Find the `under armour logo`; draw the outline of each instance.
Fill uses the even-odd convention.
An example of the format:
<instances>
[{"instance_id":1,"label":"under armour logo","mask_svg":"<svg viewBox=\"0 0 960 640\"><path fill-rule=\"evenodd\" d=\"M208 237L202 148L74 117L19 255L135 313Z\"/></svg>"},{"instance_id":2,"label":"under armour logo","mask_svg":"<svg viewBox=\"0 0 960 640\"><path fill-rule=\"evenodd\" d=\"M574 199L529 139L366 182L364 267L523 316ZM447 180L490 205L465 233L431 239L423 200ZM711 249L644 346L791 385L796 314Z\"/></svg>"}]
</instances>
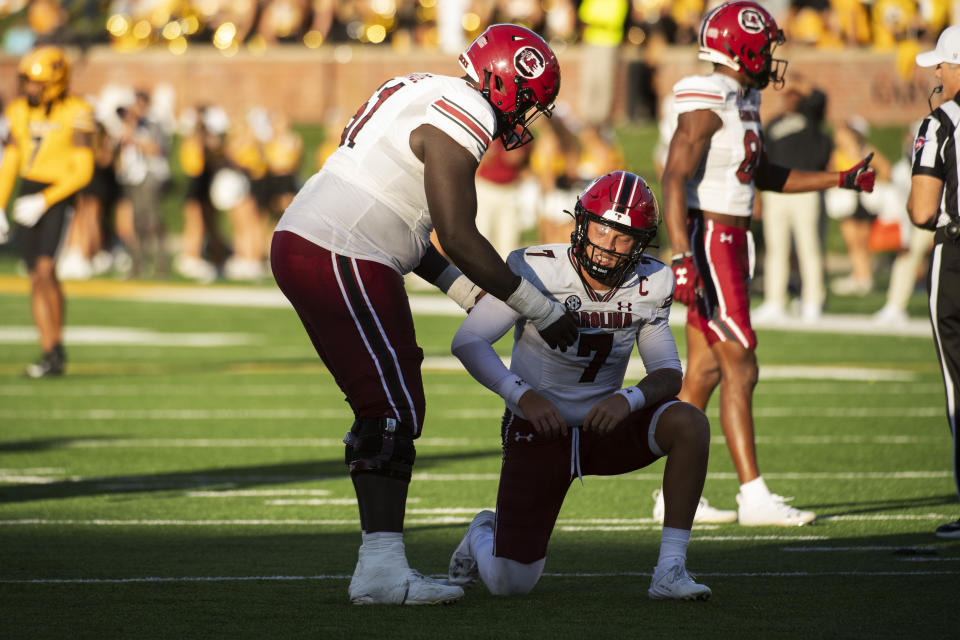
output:
<instances>
[{"instance_id":1,"label":"under armour logo","mask_svg":"<svg viewBox=\"0 0 960 640\"><path fill-rule=\"evenodd\" d=\"M528 442L532 441L534 434L530 433L530 434L523 435L519 433L515 433L515 441L517 441L524 440Z\"/></svg>"},{"instance_id":2,"label":"under armour logo","mask_svg":"<svg viewBox=\"0 0 960 640\"><path fill-rule=\"evenodd\" d=\"M632 311L632 303L630 302L618 302L618 310L621 311Z\"/></svg>"},{"instance_id":3,"label":"under armour logo","mask_svg":"<svg viewBox=\"0 0 960 640\"><path fill-rule=\"evenodd\" d=\"M688 283L687 272L687 268L678 268L675 273L676 277L676 285L683 285Z\"/></svg>"},{"instance_id":4,"label":"under armour logo","mask_svg":"<svg viewBox=\"0 0 960 640\"><path fill-rule=\"evenodd\" d=\"M733 244L733 235L731 234L721 232L719 241L722 243L726 243Z\"/></svg>"}]
</instances>

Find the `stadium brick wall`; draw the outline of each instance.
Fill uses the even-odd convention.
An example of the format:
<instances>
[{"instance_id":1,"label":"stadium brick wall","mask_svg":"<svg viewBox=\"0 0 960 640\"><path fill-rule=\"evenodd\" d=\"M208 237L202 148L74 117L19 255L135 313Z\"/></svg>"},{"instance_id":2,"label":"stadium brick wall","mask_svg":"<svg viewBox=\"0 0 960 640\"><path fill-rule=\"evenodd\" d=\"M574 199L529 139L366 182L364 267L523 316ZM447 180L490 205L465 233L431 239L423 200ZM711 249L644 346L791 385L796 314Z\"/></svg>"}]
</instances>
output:
<instances>
[{"instance_id":1,"label":"stadium brick wall","mask_svg":"<svg viewBox=\"0 0 960 640\"><path fill-rule=\"evenodd\" d=\"M236 113L254 104L287 111L295 122L321 122L328 120L339 127L380 83L392 76L418 71L459 75L459 67L450 55L422 52L400 55L385 47L352 47L348 62L340 61L347 49L325 48L314 50L293 46L274 49L264 56L245 52L227 58L215 49L195 47L186 55L176 56L161 50L122 55L105 47L89 49L84 55L71 51L74 66L72 87L78 93L95 93L108 83L148 88L159 82L170 83L177 92L179 107L203 103L217 103ZM786 79L799 74L825 91L829 97L827 119L835 122L854 112L879 125L906 124L927 114L927 97L935 82L930 70L919 70L914 79L904 80L895 69L895 54L858 50L835 52L783 48L780 53L790 61ZM663 53L656 77L656 86L662 96L679 77L708 69L706 63L697 61L695 48L669 48ZM563 71L562 100L568 101L575 113L578 106L579 50L573 46L558 53ZM639 58L638 50L626 50L621 64L614 118L622 121L627 111L626 79L628 65ZM16 91L16 58L0 56L0 96L8 101ZM780 96L770 89L764 93L764 118L769 118L780 109Z\"/></svg>"}]
</instances>

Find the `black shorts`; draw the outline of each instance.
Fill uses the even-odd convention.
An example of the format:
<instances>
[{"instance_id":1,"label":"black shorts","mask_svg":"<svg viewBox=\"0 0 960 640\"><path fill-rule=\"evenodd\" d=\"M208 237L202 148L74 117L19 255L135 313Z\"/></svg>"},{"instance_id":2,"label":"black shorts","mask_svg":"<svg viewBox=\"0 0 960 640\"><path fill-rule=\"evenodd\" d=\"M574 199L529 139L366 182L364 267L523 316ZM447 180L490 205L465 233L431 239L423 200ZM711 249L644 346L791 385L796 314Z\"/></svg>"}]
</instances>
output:
<instances>
[{"instance_id":1,"label":"black shorts","mask_svg":"<svg viewBox=\"0 0 960 640\"><path fill-rule=\"evenodd\" d=\"M33 270L39 257L56 257L65 229L68 218L68 214L72 213L72 196L50 206L33 227L20 227L18 233L18 240L23 258L29 270ZM19 196L34 194L40 192L49 186L48 184L25 180L21 180Z\"/></svg>"},{"instance_id":2,"label":"black shorts","mask_svg":"<svg viewBox=\"0 0 960 640\"><path fill-rule=\"evenodd\" d=\"M270 183L270 190L271 196L276 196L291 193L296 193L299 189L295 174L284 174L282 175L272 175L269 177Z\"/></svg>"},{"instance_id":3,"label":"black shorts","mask_svg":"<svg viewBox=\"0 0 960 640\"><path fill-rule=\"evenodd\" d=\"M209 202L209 191L212 180L212 174L205 171L198 176L188 177L185 195L185 199L190 200L194 200L202 202Z\"/></svg>"},{"instance_id":4,"label":"black shorts","mask_svg":"<svg viewBox=\"0 0 960 640\"><path fill-rule=\"evenodd\" d=\"M117 182L115 173L113 167L96 167L90 182L77 193L95 198L101 202L103 207L104 211L110 211L118 198L120 190Z\"/></svg>"},{"instance_id":5,"label":"black shorts","mask_svg":"<svg viewBox=\"0 0 960 640\"><path fill-rule=\"evenodd\" d=\"M250 192L256 202L258 207L265 210L269 208L271 197L271 181L269 176L265 176L255 179L248 177L250 184Z\"/></svg>"}]
</instances>

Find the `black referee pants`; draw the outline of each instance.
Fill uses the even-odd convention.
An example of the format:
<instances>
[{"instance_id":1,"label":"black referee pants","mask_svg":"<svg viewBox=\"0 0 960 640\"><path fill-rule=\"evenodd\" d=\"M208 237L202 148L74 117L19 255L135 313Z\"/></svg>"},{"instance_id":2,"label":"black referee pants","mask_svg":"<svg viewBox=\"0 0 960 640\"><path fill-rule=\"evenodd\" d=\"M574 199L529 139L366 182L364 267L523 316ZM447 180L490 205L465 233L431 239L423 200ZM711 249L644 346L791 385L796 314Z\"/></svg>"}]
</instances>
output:
<instances>
[{"instance_id":1,"label":"black referee pants","mask_svg":"<svg viewBox=\"0 0 960 640\"><path fill-rule=\"evenodd\" d=\"M960 496L960 434L958 430L958 404L960 400L960 239L950 240L946 238L944 228L936 230L928 278L929 308L934 338L945 384L947 415L953 441L953 460L955 485Z\"/></svg>"}]
</instances>

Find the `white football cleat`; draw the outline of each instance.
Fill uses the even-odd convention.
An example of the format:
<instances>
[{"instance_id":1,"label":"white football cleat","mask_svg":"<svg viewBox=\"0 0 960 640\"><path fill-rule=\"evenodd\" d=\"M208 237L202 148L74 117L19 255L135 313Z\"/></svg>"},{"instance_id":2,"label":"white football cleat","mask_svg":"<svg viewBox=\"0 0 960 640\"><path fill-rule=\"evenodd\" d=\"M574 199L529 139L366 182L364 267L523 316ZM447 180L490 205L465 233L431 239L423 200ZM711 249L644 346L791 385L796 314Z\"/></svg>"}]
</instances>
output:
<instances>
[{"instance_id":1,"label":"white football cleat","mask_svg":"<svg viewBox=\"0 0 960 640\"><path fill-rule=\"evenodd\" d=\"M776 325L784 323L788 320L788 316L784 307L772 302L764 302L750 312L750 319L752 324L763 325Z\"/></svg>"},{"instance_id":2,"label":"white football cleat","mask_svg":"<svg viewBox=\"0 0 960 640\"><path fill-rule=\"evenodd\" d=\"M483 510L476 515L471 522L461 541L451 557L449 566L447 583L464 587L474 584L479 578L479 572L476 560L470 549L470 538L473 531L479 527L489 527L492 535L495 523L495 513L488 510Z\"/></svg>"},{"instance_id":3,"label":"white football cleat","mask_svg":"<svg viewBox=\"0 0 960 640\"><path fill-rule=\"evenodd\" d=\"M659 565L654 571L648 591L648 596L652 599L696 600L701 601L709 600L712 594L709 587L695 582L693 578L687 571L682 562L678 562L662 570Z\"/></svg>"},{"instance_id":4,"label":"white football cleat","mask_svg":"<svg viewBox=\"0 0 960 640\"><path fill-rule=\"evenodd\" d=\"M351 603L357 605L387 604L404 605L425 605L453 603L463 597L464 591L458 586L449 585L425 576L413 569L394 567L377 567L373 568L368 565L362 571L359 563L348 588Z\"/></svg>"},{"instance_id":5,"label":"white football cleat","mask_svg":"<svg viewBox=\"0 0 960 640\"><path fill-rule=\"evenodd\" d=\"M694 520L694 524L713 524L732 523L737 521L737 512L734 510L725 510L712 507L705 498L701 498L698 505ZM655 503L653 510L653 518L658 524L663 524L665 515L665 504L662 491L658 489L654 491L653 496Z\"/></svg>"},{"instance_id":6,"label":"white football cleat","mask_svg":"<svg viewBox=\"0 0 960 640\"><path fill-rule=\"evenodd\" d=\"M738 494L736 498L738 505L738 519L740 524L746 526L799 526L810 523L817 517L813 512L805 511L790 506L785 503L791 499L775 494L770 494L765 498L751 501L745 500L743 494Z\"/></svg>"}]
</instances>

